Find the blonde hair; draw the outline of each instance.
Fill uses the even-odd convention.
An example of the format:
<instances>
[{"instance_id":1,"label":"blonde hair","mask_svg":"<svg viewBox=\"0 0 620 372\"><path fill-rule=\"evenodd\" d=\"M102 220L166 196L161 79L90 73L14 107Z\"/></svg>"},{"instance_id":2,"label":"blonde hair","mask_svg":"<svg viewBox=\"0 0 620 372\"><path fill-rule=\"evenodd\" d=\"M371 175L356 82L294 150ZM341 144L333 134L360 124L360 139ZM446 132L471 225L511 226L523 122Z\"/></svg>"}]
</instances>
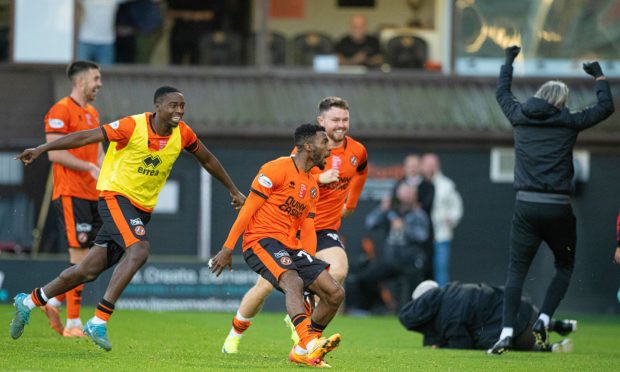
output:
<instances>
[{"instance_id":1,"label":"blonde hair","mask_svg":"<svg viewBox=\"0 0 620 372\"><path fill-rule=\"evenodd\" d=\"M538 90L533 97L539 98L544 100L550 104L560 109L565 105L568 98L569 93L569 89L567 85L561 81L553 80L544 83Z\"/></svg>"}]
</instances>

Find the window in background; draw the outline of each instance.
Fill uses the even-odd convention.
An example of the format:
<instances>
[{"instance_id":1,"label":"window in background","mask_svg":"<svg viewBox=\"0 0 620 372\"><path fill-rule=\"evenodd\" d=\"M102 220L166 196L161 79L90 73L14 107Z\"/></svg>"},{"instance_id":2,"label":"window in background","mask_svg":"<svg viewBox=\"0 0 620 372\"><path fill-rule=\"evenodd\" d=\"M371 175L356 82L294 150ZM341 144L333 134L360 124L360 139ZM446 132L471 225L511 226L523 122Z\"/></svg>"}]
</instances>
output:
<instances>
[{"instance_id":1,"label":"window in background","mask_svg":"<svg viewBox=\"0 0 620 372\"><path fill-rule=\"evenodd\" d=\"M506 1L482 0L457 0L455 4L456 10L455 14L456 36L455 44L456 70L459 74L495 75L504 58L503 49L511 45L521 45L525 62L520 64L517 59L516 72L527 75L581 75L581 61L597 59L604 62L603 66L607 75L620 75L620 67L618 57L620 53L620 2L612 0L586 1L566 0L546 1L536 0Z\"/></svg>"}]
</instances>

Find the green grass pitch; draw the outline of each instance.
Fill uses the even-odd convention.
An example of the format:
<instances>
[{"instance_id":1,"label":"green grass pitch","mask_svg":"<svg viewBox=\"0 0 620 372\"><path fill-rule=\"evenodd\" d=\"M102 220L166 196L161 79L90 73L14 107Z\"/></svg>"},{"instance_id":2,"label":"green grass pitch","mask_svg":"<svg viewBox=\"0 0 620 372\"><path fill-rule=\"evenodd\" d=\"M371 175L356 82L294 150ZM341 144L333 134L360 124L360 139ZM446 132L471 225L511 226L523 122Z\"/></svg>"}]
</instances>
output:
<instances>
[{"instance_id":1,"label":"green grass pitch","mask_svg":"<svg viewBox=\"0 0 620 372\"><path fill-rule=\"evenodd\" d=\"M113 349L109 353L99 349L88 340L62 338L51 331L43 313L36 308L20 340L12 340L9 335L9 325L14 307L3 304L0 308L0 323L5 327L0 340L0 371L22 370L37 371L85 370L92 371L171 371L189 370L212 371L296 370L303 367L292 365L288 360L288 353L292 345L282 319L284 314L264 313L258 315L242 341L239 355L222 355L220 348L229 330L232 314L183 312L156 313L118 310L112 317L108 330ZM620 322L617 316L575 316L579 321L578 332L571 335L575 348L574 353L540 353L510 352L500 356L487 356L483 351L437 350L421 347L421 336L403 329L395 316L360 318L339 315L328 328L326 334L338 332L344 337L340 347L326 358L334 369L345 371L593 371L617 371L620 367L620 350L618 342L620 333ZM84 321L93 314L93 308L87 308L82 311ZM560 339L557 334L552 334L552 342Z\"/></svg>"}]
</instances>

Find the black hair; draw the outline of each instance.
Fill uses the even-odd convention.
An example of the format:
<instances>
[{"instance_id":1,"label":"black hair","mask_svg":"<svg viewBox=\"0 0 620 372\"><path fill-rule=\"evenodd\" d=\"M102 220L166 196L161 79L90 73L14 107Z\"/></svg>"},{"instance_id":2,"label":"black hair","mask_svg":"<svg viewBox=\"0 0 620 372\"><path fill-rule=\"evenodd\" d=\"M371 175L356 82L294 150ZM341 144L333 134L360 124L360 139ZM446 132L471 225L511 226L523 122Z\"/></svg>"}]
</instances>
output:
<instances>
[{"instance_id":1,"label":"black hair","mask_svg":"<svg viewBox=\"0 0 620 372\"><path fill-rule=\"evenodd\" d=\"M297 127L295 131L294 136L295 145L300 151L304 144L309 142L315 136L317 132L325 132L325 128L317 124L304 123Z\"/></svg>"},{"instance_id":2,"label":"black hair","mask_svg":"<svg viewBox=\"0 0 620 372\"><path fill-rule=\"evenodd\" d=\"M319 103L318 107L319 111L319 115L327 111L333 107L336 107L345 110L349 110L349 106L347 101L339 97L332 96L326 97L322 99Z\"/></svg>"},{"instance_id":3,"label":"black hair","mask_svg":"<svg viewBox=\"0 0 620 372\"><path fill-rule=\"evenodd\" d=\"M91 69L95 69L99 70L100 68L97 63L90 61L80 60L70 63L66 70L67 77L71 80L78 74L82 72L87 71Z\"/></svg>"},{"instance_id":4,"label":"black hair","mask_svg":"<svg viewBox=\"0 0 620 372\"><path fill-rule=\"evenodd\" d=\"M154 98L154 103L156 103L164 96L170 93L181 93L181 91L176 88L169 86L162 86L155 91Z\"/></svg>"}]
</instances>

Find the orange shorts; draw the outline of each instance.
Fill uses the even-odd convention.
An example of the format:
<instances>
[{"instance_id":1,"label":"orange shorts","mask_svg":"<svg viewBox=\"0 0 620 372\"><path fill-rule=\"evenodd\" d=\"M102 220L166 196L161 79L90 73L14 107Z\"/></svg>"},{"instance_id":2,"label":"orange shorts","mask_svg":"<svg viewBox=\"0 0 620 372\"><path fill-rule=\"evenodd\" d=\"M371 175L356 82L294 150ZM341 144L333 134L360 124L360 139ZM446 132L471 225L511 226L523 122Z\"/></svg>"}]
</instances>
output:
<instances>
[{"instance_id":1,"label":"orange shorts","mask_svg":"<svg viewBox=\"0 0 620 372\"><path fill-rule=\"evenodd\" d=\"M309 254L305 251L300 249L290 249L277 240L270 238L263 238L256 243L251 247L245 250L243 254L246 262L250 268L272 284L277 289L282 291L279 285L279 277L285 272L289 270L296 270L304 283L304 289L311 285L321 272L329 268L329 264Z\"/></svg>"}]
</instances>

